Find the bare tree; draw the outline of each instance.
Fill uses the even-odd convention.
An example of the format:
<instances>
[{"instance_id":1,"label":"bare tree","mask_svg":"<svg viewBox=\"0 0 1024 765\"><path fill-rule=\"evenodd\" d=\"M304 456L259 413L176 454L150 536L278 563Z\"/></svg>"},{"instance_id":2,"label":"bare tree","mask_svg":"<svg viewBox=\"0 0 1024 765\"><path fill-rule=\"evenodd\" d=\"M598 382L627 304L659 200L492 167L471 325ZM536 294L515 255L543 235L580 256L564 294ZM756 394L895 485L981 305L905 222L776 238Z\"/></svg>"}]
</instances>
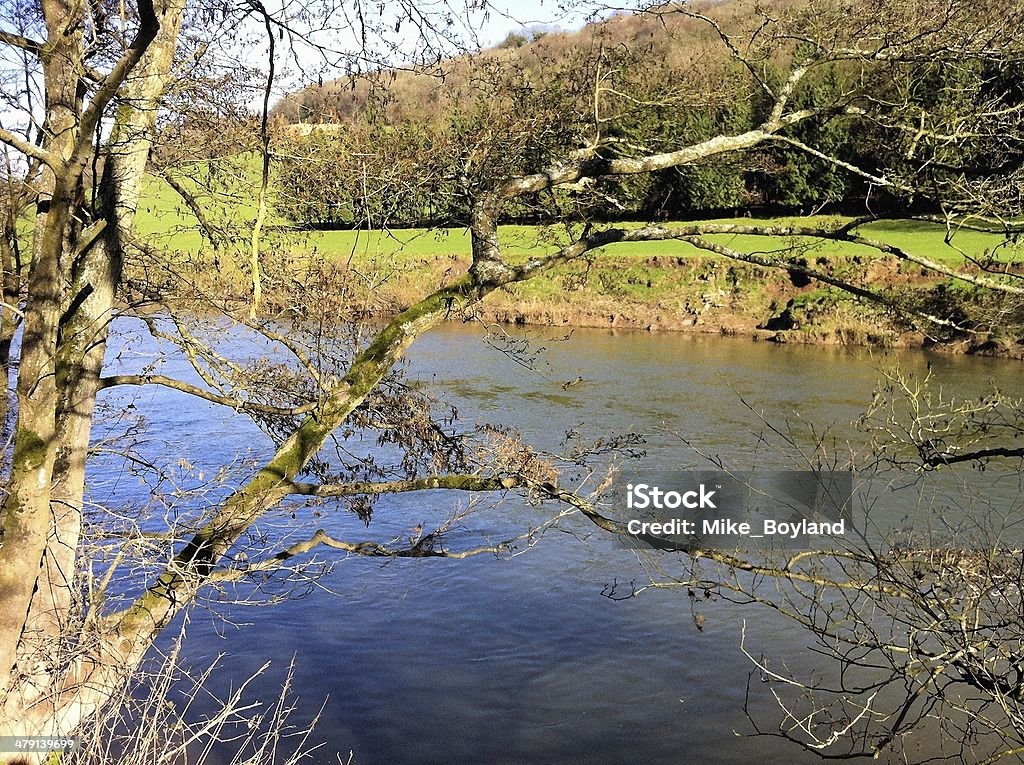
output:
<instances>
[{"instance_id":1,"label":"bare tree","mask_svg":"<svg viewBox=\"0 0 1024 765\"><path fill-rule=\"evenodd\" d=\"M957 476L941 485L952 506L938 506L934 500L935 482L923 482L921 475L968 461L1019 487L1020 455L989 446L989 425L996 443L1015 432L1019 409L1007 420L1006 407L1015 405L996 392L973 402L945 398L925 380L895 370L887 375L861 425L872 437L868 449L843 448L831 433L805 433L765 420L765 447L791 456L796 465L815 470L857 469L858 483L852 534L818 547L745 553L711 549L691 550L685 560L652 552L647 556L650 584L609 595L616 598L636 597L649 587L684 591L699 628L718 602L757 603L800 625L812 651L826 659L826 664L806 673L792 669L788 652L743 631L739 645L751 663L746 709L754 734L781 738L826 759L897 757L905 761L996 762L1016 758L1022 750L1020 652L1022 561L1016 530L1018 504L978 495L969 476ZM898 522L878 508L894 485L923 504L929 518ZM766 698L776 713L764 712Z\"/></svg>"}]
</instances>

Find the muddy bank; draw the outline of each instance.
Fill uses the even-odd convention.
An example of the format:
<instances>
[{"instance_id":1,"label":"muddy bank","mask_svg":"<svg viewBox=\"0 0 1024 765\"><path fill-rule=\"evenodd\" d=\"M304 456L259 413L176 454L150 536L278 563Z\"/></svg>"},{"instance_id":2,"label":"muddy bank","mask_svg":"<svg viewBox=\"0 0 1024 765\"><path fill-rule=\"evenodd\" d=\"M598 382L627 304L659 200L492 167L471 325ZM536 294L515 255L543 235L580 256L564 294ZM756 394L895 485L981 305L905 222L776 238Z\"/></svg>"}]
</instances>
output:
<instances>
[{"instance_id":1,"label":"muddy bank","mask_svg":"<svg viewBox=\"0 0 1024 765\"><path fill-rule=\"evenodd\" d=\"M591 273L582 287L575 283L571 272L551 276L543 283L524 285L490 296L478 312L484 320L511 324L635 329L655 332L674 331L744 337L760 342L900 348L925 348L945 353L1024 358L1024 336L953 330L930 323L920 315L947 317L969 327L972 315L988 311L980 296L960 290L909 264L817 259L813 268L888 296L890 306L861 300L844 291L806 279L802 274L702 258L652 258L639 264L635 261L606 265L604 272Z\"/></svg>"},{"instance_id":2,"label":"muddy bank","mask_svg":"<svg viewBox=\"0 0 1024 765\"><path fill-rule=\"evenodd\" d=\"M954 355L972 355L1024 359L1024 339L997 338L985 332L966 338L935 337L917 329L898 329L883 319L874 321L853 315L842 318L831 317L819 327L813 318L804 322L793 320L782 313L765 321L760 317L715 309L700 317L651 313L642 306L593 306L591 310L576 310L557 305L545 306L532 302L509 302L498 305L484 305L478 314L483 321L509 324L644 330L652 332L678 332L748 338L756 342L805 344L810 345L922 349Z\"/></svg>"},{"instance_id":3,"label":"muddy bank","mask_svg":"<svg viewBox=\"0 0 1024 765\"><path fill-rule=\"evenodd\" d=\"M489 295L472 314L483 321L519 325L608 328L739 336L762 342L900 348L926 348L945 353L1024 358L1024 334L1007 328L993 334L961 329L977 326L979 318L1003 328L1024 327L1024 304L1010 309L994 302L993 296L938 278L909 263L823 256L796 264L885 296L885 302L870 302L814 280L797 271L761 267L710 257L657 256L646 258L609 256L561 268ZM263 312L271 317L307 308L348 318L388 317L466 273L469 260L452 255L437 255L401 264L361 264L358 270L334 263L314 271L308 264L298 279L294 265L284 260L265 274ZM191 283L203 292L241 303L248 302L249 284L243 279L224 277L224 272L198 267ZM939 317L959 327L941 326L923 319L924 315Z\"/></svg>"}]
</instances>

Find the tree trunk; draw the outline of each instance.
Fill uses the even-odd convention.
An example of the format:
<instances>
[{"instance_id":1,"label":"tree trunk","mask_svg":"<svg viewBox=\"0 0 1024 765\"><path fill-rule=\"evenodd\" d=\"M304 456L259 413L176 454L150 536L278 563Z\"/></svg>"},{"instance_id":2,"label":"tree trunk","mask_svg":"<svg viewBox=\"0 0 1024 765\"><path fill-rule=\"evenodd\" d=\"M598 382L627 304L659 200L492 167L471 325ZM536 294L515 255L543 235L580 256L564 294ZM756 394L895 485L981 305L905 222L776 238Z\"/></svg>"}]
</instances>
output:
<instances>
[{"instance_id":1,"label":"tree trunk","mask_svg":"<svg viewBox=\"0 0 1024 765\"><path fill-rule=\"evenodd\" d=\"M54 627L60 634L71 611L89 440L110 323L116 314L114 305L121 278L123 253L129 242L153 136L158 108L168 81L185 6L183 0L165 0L155 8L161 21L159 33L125 85L112 132L104 151L105 161L99 196L104 229L93 245L78 258L72 275L74 312L65 318L57 361L61 386L61 399L57 419L57 451L53 482L55 521L46 561L45 581L67 584L58 591L53 611L64 616Z\"/></svg>"},{"instance_id":2,"label":"tree trunk","mask_svg":"<svg viewBox=\"0 0 1024 765\"><path fill-rule=\"evenodd\" d=\"M118 688L111 681L126 669L111 658L104 674L96 672L99 655L82 653L87 644L73 627L82 615L76 611L76 568L90 431L108 332L121 273L122 249L130 236L160 100L166 87L184 11L184 0L166 0L155 7L159 28L139 61L124 60L128 75L119 92L121 99L109 143L100 197L102 223L80 232L71 219L82 196L81 172L91 136L80 132L82 108L78 76L68 62L81 61L81 30L72 20L76 11L52 0L43 4L51 42L43 57L47 89L47 150L58 160L56 170L43 173L52 180L52 195L39 208L17 391L18 410L10 488L0 520L0 734L66 735ZM86 688L80 682L85 678L106 681ZM102 92L92 106L104 107Z\"/></svg>"},{"instance_id":3,"label":"tree trunk","mask_svg":"<svg viewBox=\"0 0 1024 765\"><path fill-rule=\"evenodd\" d=\"M34 254L28 277L29 296L26 305L17 394L17 420L7 494L0 515L0 693L6 694L18 663L18 672L36 673L33 665L39 662L38 648L26 644L27 651L19 656L19 645L25 638L30 602L37 585L50 526L50 491L55 451L57 390L55 361L62 300L61 262L76 192L47 167L41 176L44 190L48 184L52 194L38 206ZM58 161L69 161L76 141L80 98L78 77L67 62L82 60L82 26L70 22L76 11L60 0L49 0L42 5L50 42L42 53L46 98L45 149Z\"/></svg>"}]
</instances>

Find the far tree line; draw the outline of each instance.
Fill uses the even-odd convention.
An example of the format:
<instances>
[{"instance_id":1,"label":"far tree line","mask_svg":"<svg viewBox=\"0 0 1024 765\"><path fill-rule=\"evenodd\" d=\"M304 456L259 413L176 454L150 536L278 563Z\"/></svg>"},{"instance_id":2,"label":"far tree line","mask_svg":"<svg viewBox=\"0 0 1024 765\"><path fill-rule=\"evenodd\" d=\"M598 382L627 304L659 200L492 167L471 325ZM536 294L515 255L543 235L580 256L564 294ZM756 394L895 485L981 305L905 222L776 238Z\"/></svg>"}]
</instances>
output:
<instances>
[{"instance_id":1,"label":"far tree line","mask_svg":"<svg viewBox=\"0 0 1024 765\"><path fill-rule=\"evenodd\" d=\"M570 33L544 34L533 40L443 62L425 72L382 72L315 85L284 99L275 109L278 126L275 199L279 214L294 222L315 227L469 225L475 177L515 174L578 151L609 158L704 141L716 135L745 133L763 122L773 106L765 85L780 84L797 59L815 56L810 44L786 57L740 62L690 19L622 16ZM817 112L782 136L742 153L640 175L599 180L587 188L523 198L503 212L505 222L542 222L547 218L614 221L690 219L716 212L899 214L935 212L935 194L919 190L944 186L944 175L960 177L964 165L983 175L1022 161L1013 151L966 158L956 135L956 114L973 115L996 94L1007 108L1024 104L1024 65L1017 61L940 59L893 67L881 57L874 69L840 59L810 71L791 99L792 108ZM871 92L874 113L866 120L849 94ZM951 129L947 158L931 123L938 118ZM704 60L700 79L694 78L694 60ZM743 71L749 65L759 69L757 78Z\"/></svg>"}]
</instances>

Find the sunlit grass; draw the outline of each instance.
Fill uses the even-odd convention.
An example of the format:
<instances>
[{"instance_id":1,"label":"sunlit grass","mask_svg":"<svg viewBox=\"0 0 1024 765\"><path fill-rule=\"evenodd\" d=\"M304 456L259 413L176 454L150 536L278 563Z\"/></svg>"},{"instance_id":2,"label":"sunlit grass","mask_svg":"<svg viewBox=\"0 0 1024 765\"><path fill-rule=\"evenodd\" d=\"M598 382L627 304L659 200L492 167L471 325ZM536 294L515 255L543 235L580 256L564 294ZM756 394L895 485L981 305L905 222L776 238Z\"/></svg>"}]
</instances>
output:
<instances>
[{"instance_id":1,"label":"sunlit grass","mask_svg":"<svg viewBox=\"0 0 1024 765\"><path fill-rule=\"evenodd\" d=\"M468 260L471 250L469 233L465 228L364 230L304 230L271 215L266 236L266 249L298 254L314 253L355 263L386 260L399 265L448 256ZM960 265L966 256L979 259L994 252L1005 258L1009 251L999 247L1004 239L998 234L964 230L956 231L948 242L946 228L940 224L906 220L888 220L868 224L859 230L864 235L948 265ZM167 249L196 253L202 250L205 242L195 218L178 196L162 179L147 175L135 226L140 234ZM710 235L707 239L745 253L776 253L799 247L804 258L878 257L877 251L858 244L798 238L791 239L740 235ZM226 192L215 194L198 193L210 219L233 227L242 241L254 217L256 189L244 162ZM534 226L511 225L501 227L500 236L510 259L515 260L551 250L568 239L563 227L542 228ZM620 257L643 259L658 257L717 257L678 240L612 244L607 250ZM836 216L818 216L809 218L779 217L764 219L738 218L713 219L706 222L780 225L835 226L850 219ZM627 228L644 224L626 223Z\"/></svg>"}]
</instances>

